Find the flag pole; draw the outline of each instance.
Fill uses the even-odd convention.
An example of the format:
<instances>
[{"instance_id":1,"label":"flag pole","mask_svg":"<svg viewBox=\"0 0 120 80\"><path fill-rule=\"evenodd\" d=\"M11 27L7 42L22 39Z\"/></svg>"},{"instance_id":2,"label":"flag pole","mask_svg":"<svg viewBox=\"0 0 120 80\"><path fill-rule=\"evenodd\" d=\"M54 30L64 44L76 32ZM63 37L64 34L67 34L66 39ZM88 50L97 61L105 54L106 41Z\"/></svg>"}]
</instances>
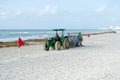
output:
<instances>
[{"instance_id":1,"label":"flag pole","mask_svg":"<svg viewBox=\"0 0 120 80\"><path fill-rule=\"evenodd\" d=\"M17 55L19 58L20 51L19 47L20 49L19 44L19 39L18 37L18 42L17 43L18 47L17 51Z\"/></svg>"},{"instance_id":2,"label":"flag pole","mask_svg":"<svg viewBox=\"0 0 120 80\"><path fill-rule=\"evenodd\" d=\"M20 57L20 48L18 48L18 55L16 56Z\"/></svg>"},{"instance_id":3,"label":"flag pole","mask_svg":"<svg viewBox=\"0 0 120 80\"><path fill-rule=\"evenodd\" d=\"M18 55L16 56L20 57L20 46L19 42L20 36L18 39L18 44L17 42L18 46L18 50L16 51L18 51Z\"/></svg>"}]
</instances>

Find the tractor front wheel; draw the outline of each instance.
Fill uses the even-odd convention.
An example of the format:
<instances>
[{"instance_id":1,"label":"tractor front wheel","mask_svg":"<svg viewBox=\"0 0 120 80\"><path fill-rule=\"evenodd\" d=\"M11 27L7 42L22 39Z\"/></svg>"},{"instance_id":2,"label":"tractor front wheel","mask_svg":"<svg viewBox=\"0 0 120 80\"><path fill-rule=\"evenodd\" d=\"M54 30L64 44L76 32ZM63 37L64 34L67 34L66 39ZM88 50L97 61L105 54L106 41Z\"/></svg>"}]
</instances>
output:
<instances>
[{"instance_id":1,"label":"tractor front wheel","mask_svg":"<svg viewBox=\"0 0 120 80\"><path fill-rule=\"evenodd\" d=\"M47 51L49 50L49 46L47 46L47 43L44 43L44 50Z\"/></svg>"},{"instance_id":2,"label":"tractor front wheel","mask_svg":"<svg viewBox=\"0 0 120 80\"><path fill-rule=\"evenodd\" d=\"M55 44L55 48L56 50L60 50L61 49L61 45L59 41L58 40Z\"/></svg>"}]
</instances>

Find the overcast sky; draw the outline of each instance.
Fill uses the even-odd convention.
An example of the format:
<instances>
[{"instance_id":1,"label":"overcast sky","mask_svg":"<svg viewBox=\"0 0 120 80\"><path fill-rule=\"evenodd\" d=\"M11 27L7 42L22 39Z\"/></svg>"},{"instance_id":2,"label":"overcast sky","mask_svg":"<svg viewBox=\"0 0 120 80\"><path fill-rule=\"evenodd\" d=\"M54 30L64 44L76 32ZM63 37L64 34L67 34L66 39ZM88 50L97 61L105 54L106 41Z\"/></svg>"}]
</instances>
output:
<instances>
[{"instance_id":1,"label":"overcast sky","mask_svg":"<svg viewBox=\"0 0 120 80\"><path fill-rule=\"evenodd\" d=\"M120 0L0 0L0 29L47 29L57 28L78 29L82 29L101 28L111 26L119 26L120 24Z\"/></svg>"}]
</instances>

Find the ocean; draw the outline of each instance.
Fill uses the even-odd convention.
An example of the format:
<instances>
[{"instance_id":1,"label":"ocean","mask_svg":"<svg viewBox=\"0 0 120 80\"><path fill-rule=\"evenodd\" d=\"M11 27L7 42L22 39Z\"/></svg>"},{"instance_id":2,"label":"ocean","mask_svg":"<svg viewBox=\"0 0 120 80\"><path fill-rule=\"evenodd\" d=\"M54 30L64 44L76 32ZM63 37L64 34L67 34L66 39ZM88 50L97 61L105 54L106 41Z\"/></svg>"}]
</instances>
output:
<instances>
[{"instance_id":1,"label":"ocean","mask_svg":"<svg viewBox=\"0 0 120 80\"><path fill-rule=\"evenodd\" d=\"M6 29L8 30L4 29L6 30L0 30L0 42L3 42L16 41L18 40L18 37L20 37L24 40L31 39L41 39L50 37L55 35L55 32L50 29L31 29L33 30L25 29ZM70 33L75 32L88 33L103 32L107 31L108 30L96 29L68 29L64 31L64 34L67 35L68 31Z\"/></svg>"}]
</instances>

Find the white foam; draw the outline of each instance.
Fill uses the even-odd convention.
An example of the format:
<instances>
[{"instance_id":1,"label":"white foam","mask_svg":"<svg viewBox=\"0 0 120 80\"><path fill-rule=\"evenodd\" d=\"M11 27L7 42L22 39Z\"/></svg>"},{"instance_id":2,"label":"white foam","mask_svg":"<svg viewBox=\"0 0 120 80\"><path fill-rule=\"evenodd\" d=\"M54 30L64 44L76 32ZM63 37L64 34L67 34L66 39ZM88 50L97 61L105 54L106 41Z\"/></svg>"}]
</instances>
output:
<instances>
[{"instance_id":1,"label":"white foam","mask_svg":"<svg viewBox=\"0 0 120 80\"><path fill-rule=\"evenodd\" d=\"M11 32L8 34L31 34L28 32Z\"/></svg>"}]
</instances>

